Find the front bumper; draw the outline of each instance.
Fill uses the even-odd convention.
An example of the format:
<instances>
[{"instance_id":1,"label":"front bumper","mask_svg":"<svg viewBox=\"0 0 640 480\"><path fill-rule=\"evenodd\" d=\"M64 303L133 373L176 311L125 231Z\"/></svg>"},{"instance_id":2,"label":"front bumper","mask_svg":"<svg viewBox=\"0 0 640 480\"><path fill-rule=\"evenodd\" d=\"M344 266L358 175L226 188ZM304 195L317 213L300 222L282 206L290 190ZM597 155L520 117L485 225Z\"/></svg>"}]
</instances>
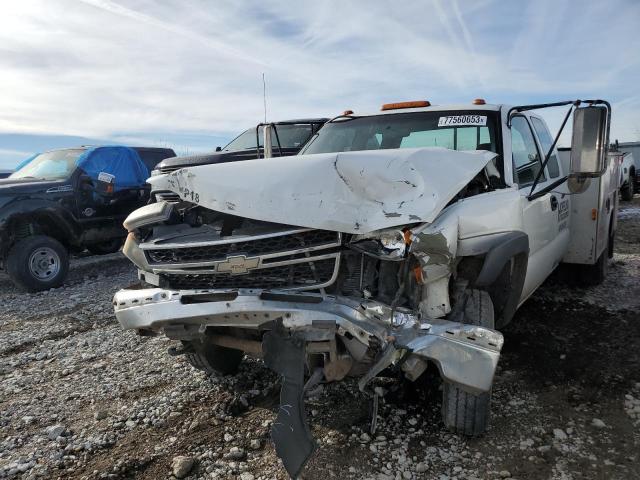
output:
<instances>
[{"instance_id":1,"label":"front bumper","mask_svg":"<svg viewBox=\"0 0 640 480\"><path fill-rule=\"evenodd\" d=\"M392 312L389 306L375 301L313 294L256 290L169 290L158 288L136 290L120 290L114 297L115 314L122 327L126 329L161 331L180 329L204 335L207 327L232 327L261 330L270 328L274 321L281 319L284 328L302 333L333 327L336 334L352 336L365 345L371 345L373 341L381 346L389 360L387 365L377 365L381 369L395 362L412 358L431 360L437 365L443 378L473 393L485 392L490 390L503 342L503 336L495 330L438 319L418 319L412 314ZM396 355L387 355L392 350Z\"/></svg>"}]
</instances>

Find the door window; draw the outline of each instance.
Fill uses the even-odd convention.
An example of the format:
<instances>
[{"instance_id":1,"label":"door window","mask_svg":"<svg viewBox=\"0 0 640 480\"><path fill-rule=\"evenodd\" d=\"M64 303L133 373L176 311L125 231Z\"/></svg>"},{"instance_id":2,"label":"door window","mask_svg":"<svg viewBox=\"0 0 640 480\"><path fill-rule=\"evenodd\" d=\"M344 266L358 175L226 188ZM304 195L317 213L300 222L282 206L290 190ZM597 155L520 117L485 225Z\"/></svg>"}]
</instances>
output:
<instances>
[{"instance_id":1,"label":"door window","mask_svg":"<svg viewBox=\"0 0 640 480\"><path fill-rule=\"evenodd\" d=\"M521 187L527 186L532 184L541 169L541 158L531 129L525 117L521 116L515 116L512 120L511 136L513 161L514 167L514 181ZM541 182L546 180L543 172L540 178Z\"/></svg>"},{"instance_id":2,"label":"door window","mask_svg":"<svg viewBox=\"0 0 640 480\"><path fill-rule=\"evenodd\" d=\"M553 143L553 141L546 125L543 121L538 118L532 117L532 124L543 149L543 155L546 155ZM560 176L558 161L555 150L551 155L547 164L547 168L550 178L556 178Z\"/></svg>"}]
</instances>

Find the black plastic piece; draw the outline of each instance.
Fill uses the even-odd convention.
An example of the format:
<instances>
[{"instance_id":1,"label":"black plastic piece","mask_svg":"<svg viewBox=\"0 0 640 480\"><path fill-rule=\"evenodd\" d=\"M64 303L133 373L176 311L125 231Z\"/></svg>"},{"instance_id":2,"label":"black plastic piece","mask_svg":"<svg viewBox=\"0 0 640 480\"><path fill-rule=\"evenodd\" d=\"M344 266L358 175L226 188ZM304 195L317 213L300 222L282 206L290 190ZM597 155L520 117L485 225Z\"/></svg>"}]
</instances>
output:
<instances>
[{"instance_id":1,"label":"black plastic piece","mask_svg":"<svg viewBox=\"0 0 640 480\"><path fill-rule=\"evenodd\" d=\"M475 282L475 286L480 288L489 286L493 284L500 274L506 263L517 254L524 253L528 254L529 250L529 243L528 236L523 232L516 232L507 234L502 241L491 248L486 255L482 269Z\"/></svg>"},{"instance_id":2,"label":"black plastic piece","mask_svg":"<svg viewBox=\"0 0 640 480\"><path fill-rule=\"evenodd\" d=\"M280 405L278 414L272 426L271 435L277 454L291 478L297 478L306 463L316 448L316 444L310 432L305 413L303 396L304 392L304 363L305 359L304 340L296 335L289 336L279 321L274 330L268 332L264 335L262 347L264 354L264 361L267 366L282 376L282 385L280 395Z\"/></svg>"}]
</instances>

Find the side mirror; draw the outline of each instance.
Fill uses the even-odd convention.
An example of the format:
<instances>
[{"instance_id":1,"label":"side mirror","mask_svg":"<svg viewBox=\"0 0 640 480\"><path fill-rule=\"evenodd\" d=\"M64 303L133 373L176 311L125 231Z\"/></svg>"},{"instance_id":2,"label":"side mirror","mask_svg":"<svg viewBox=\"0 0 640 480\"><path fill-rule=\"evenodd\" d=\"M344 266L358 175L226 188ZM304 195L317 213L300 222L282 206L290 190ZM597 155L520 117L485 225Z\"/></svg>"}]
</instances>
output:
<instances>
[{"instance_id":1,"label":"side mirror","mask_svg":"<svg viewBox=\"0 0 640 480\"><path fill-rule=\"evenodd\" d=\"M608 109L603 106L591 106L575 109L573 120L573 131L570 164L570 178L587 178L600 176L605 171L607 133L608 129Z\"/></svg>"},{"instance_id":2,"label":"side mirror","mask_svg":"<svg viewBox=\"0 0 640 480\"><path fill-rule=\"evenodd\" d=\"M79 179L79 186L81 191L90 191L94 189L94 184L91 178L87 175L81 175Z\"/></svg>"},{"instance_id":3,"label":"side mirror","mask_svg":"<svg viewBox=\"0 0 640 480\"><path fill-rule=\"evenodd\" d=\"M97 192L98 193L103 196L113 196L115 189L115 182L116 178L114 175L104 172L100 172L98 176L96 188Z\"/></svg>"},{"instance_id":4,"label":"side mirror","mask_svg":"<svg viewBox=\"0 0 640 480\"><path fill-rule=\"evenodd\" d=\"M215 150L217 152L218 152L222 151L222 147L218 146L217 146Z\"/></svg>"}]
</instances>

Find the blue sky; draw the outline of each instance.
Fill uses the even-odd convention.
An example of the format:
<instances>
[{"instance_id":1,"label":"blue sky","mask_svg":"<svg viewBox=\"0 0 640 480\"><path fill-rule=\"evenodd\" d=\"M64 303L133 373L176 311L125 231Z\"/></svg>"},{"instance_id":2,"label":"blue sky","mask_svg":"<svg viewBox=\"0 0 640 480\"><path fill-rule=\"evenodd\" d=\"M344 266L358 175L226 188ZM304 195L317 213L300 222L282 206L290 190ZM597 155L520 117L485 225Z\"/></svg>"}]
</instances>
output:
<instances>
[{"instance_id":1,"label":"blue sky","mask_svg":"<svg viewBox=\"0 0 640 480\"><path fill-rule=\"evenodd\" d=\"M10 167L36 151L85 143L119 143L174 147L179 154L212 150L263 118L262 73L266 75L269 120L334 115L346 109L372 113L384 102L423 99L439 104L465 102L480 96L494 103L526 103L578 98L604 97L613 103L612 137L625 141L640 140L640 4L637 0L597 2L558 0L523 1L458 0L378 1L208 1L168 0L158 3L145 0L25 0L3 4L0 37L0 168ZM562 110L542 112L553 128L561 123Z\"/></svg>"}]
</instances>

